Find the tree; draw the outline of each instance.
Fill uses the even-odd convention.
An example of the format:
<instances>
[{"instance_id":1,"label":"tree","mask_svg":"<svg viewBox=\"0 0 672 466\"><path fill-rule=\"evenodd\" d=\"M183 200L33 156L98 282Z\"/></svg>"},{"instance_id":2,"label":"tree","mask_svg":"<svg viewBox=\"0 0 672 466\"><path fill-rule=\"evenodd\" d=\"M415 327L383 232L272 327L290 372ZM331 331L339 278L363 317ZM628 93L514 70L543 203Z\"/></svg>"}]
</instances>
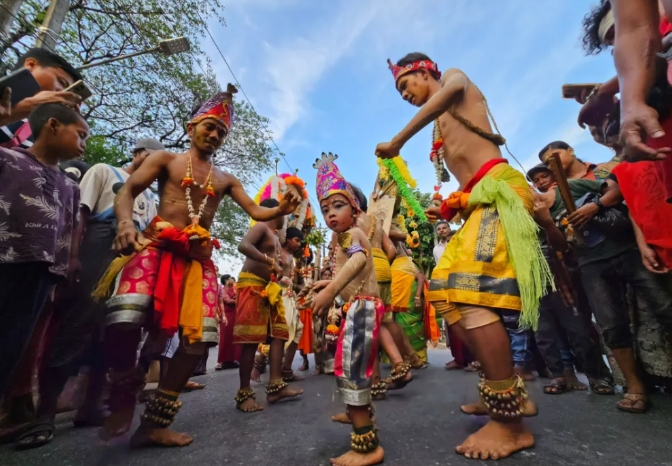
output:
<instances>
[{"instance_id":1,"label":"tree","mask_svg":"<svg viewBox=\"0 0 672 466\"><path fill-rule=\"evenodd\" d=\"M191 44L191 51L169 57L156 54L145 55L85 70L85 77L94 94L83 106L82 111L90 126L92 135L85 156L87 162L120 165L129 160L133 144L139 137L150 136L159 139L169 150L182 151L188 148L189 140L185 130L185 123L193 107L218 91L219 87L209 59L197 45L208 25L203 20L224 22L222 0L73 0L61 31L58 52L76 66L82 65L155 47L161 39L185 36ZM251 106L239 99L235 104L235 119L231 133L217 155L215 164L236 176L246 185L257 183L259 174L269 171L279 151L272 145L267 119L257 114ZM21 54L30 47L46 12L49 0L24 0L8 35L0 41L0 70L7 71ZM231 202L223 202L217 217L227 228L215 227L226 252L231 252L246 230L248 217Z\"/></svg>"},{"instance_id":2,"label":"tree","mask_svg":"<svg viewBox=\"0 0 672 466\"><path fill-rule=\"evenodd\" d=\"M433 249L435 245L435 233L433 225L429 223L421 223L416 219L407 216L408 213L402 202L399 213L405 217L405 226L409 233L415 230L419 235L420 243L419 247L412 249L413 260L420 266L424 274L429 275L430 271L435 265L433 255ZM416 189L413 192L415 197L424 209L429 208L433 196L429 193L423 193Z\"/></svg>"}]
</instances>

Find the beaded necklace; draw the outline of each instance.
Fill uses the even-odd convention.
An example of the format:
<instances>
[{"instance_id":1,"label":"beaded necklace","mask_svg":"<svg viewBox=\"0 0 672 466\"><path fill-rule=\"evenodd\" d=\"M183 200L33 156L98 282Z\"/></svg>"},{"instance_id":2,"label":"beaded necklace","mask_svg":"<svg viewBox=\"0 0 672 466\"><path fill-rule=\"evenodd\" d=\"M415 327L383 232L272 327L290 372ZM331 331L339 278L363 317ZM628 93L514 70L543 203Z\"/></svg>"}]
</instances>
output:
<instances>
[{"instance_id":1,"label":"beaded necklace","mask_svg":"<svg viewBox=\"0 0 672 466\"><path fill-rule=\"evenodd\" d=\"M198 224L204 212L209 197L214 197L215 193L212 183L212 179L214 164L211 163L209 172L203 184L200 184L196 182L193 176L193 170L191 154L189 154L187 169L185 176L182 181L181 186L186 188L185 191L185 196L187 200L187 205L190 219L194 225ZM198 209L198 213L196 214L191 197L191 187L194 186L202 189L206 189L206 194L202 200Z\"/></svg>"},{"instance_id":2,"label":"beaded necklace","mask_svg":"<svg viewBox=\"0 0 672 466\"><path fill-rule=\"evenodd\" d=\"M434 121L433 134L433 138L432 149L430 153L430 160L434 167L437 184L434 186L435 196L439 194L443 181L443 177L444 167L443 163L444 157L444 143L441 134L439 122L438 118Z\"/></svg>"}]
</instances>

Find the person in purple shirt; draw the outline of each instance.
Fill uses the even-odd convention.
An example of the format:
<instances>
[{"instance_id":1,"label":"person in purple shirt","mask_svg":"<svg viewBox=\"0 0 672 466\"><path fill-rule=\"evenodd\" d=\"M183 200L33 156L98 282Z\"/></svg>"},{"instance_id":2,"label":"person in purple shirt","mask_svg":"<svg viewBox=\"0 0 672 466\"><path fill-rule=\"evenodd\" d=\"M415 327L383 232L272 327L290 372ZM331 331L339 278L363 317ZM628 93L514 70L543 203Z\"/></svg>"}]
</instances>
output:
<instances>
[{"instance_id":1,"label":"person in purple shirt","mask_svg":"<svg viewBox=\"0 0 672 466\"><path fill-rule=\"evenodd\" d=\"M79 188L58 166L59 162L76 158L83 154L89 132L88 125L78 112L61 104L42 104L32 111L28 119L35 141L30 149L0 149L0 320L3 324L0 328L0 396L4 394L45 303L53 294L54 285L67 280L75 280L78 264L78 224Z\"/></svg>"}]
</instances>

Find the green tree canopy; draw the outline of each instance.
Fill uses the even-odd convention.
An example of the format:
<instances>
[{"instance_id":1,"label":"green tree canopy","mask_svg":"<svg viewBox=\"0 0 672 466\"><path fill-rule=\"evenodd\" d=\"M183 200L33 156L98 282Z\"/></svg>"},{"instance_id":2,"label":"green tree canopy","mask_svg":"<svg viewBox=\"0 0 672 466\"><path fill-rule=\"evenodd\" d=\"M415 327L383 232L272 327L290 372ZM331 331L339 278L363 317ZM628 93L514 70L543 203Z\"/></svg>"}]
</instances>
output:
<instances>
[{"instance_id":1,"label":"green tree canopy","mask_svg":"<svg viewBox=\"0 0 672 466\"><path fill-rule=\"evenodd\" d=\"M93 132L85 156L87 162L121 165L129 160L134 142L141 137L153 137L160 140L169 150L183 151L190 147L184 124L193 107L218 91L219 87L209 59L198 46L207 28L203 20L224 22L222 1L215 0L73 0L61 32L57 51L76 67L154 47L163 39L185 36L191 44L191 51L169 57L158 54L149 54L84 70L85 78L94 93L81 109ZM259 183L259 174L269 172L278 153L272 144L267 119L259 114L237 94L234 125L228 138L216 157L216 165L235 175L253 191ZM8 37L0 39L0 71L7 72L22 53L34 44L34 39L46 13L49 0L25 0L17 14ZM249 219L233 202L222 202L214 234L221 239L224 252L231 253L246 230Z\"/></svg>"}]
</instances>

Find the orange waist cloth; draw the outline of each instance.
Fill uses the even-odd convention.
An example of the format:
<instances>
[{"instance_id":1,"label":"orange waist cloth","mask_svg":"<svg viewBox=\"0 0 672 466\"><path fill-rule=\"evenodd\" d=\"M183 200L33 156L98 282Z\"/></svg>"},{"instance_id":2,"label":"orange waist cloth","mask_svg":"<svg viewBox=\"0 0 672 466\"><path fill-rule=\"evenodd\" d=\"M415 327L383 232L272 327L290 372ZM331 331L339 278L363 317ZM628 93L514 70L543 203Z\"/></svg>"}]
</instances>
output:
<instances>
[{"instance_id":1,"label":"orange waist cloth","mask_svg":"<svg viewBox=\"0 0 672 466\"><path fill-rule=\"evenodd\" d=\"M313 323L312 310L307 308L299 311L300 322L301 321L303 325L303 332L299 341L298 348L304 355L309 354L313 352Z\"/></svg>"}]
</instances>

